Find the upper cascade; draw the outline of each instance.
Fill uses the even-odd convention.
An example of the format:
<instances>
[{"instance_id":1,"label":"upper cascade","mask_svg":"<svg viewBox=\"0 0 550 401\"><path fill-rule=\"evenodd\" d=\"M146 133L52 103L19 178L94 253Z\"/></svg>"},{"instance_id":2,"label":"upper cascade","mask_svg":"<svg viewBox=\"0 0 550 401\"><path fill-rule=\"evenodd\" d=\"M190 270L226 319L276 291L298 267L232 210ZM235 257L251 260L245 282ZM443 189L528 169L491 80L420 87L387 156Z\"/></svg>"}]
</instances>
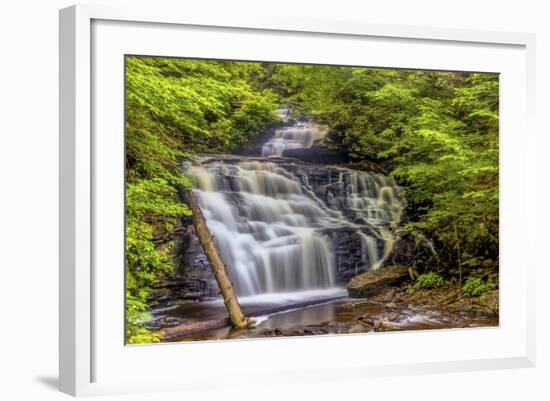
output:
<instances>
[{"instance_id":1,"label":"upper cascade","mask_svg":"<svg viewBox=\"0 0 550 401\"><path fill-rule=\"evenodd\" d=\"M262 146L261 157L281 157L285 149L291 149L310 148L316 140L322 139L327 134L328 130L328 126L310 122L299 122L291 126L286 126L275 130L274 136ZM283 121L289 117L282 117Z\"/></svg>"}]
</instances>

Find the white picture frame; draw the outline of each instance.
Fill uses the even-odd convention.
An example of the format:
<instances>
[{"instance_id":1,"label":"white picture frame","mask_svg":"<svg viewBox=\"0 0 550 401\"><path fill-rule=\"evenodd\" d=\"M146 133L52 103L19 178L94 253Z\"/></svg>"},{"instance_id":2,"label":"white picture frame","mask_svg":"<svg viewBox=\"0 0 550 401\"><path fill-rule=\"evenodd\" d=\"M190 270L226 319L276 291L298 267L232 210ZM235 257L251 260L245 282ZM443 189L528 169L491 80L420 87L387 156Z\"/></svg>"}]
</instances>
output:
<instances>
[{"instance_id":1,"label":"white picture frame","mask_svg":"<svg viewBox=\"0 0 550 401\"><path fill-rule=\"evenodd\" d=\"M197 15L186 15L185 10L79 5L60 10L60 390L74 396L140 391L161 391L235 385L235 375L245 375L257 384L273 381L318 380L439 372L528 367L535 365L534 262L529 251L521 259L519 253L502 245L522 240L528 250L532 245L517 237L519 230L533 230L536 210L527 203L526 194L509 192L509 182L535 183L535 134L532 127L534 106L534 34L493 32L390 25L377 25L354 21L298 20L287 18L246 16L239 20ZM498 328L359 335L236 341L199 344L177 344L125 347L120 333L123 286L120 281L123 274L122 249L117 250L123 237L123 205L120 185L120 174L116 173L123 141L123 99L120 95L120 54L139 54L321 63L337 63L340 50L341 64L367 65L360 55L353 55L348 46L368 46L376 56L367 62L369 66L477 70L501 73L501 220L502 281L501 288L501 324ZM131 369L137 362L173 365L184 354L192 367L175 375L141 377ZM330 57L319 52L299 56L276 44L283 42L322 45L334 50ZM204 367L198 361L199 355L238 360L231 372ZM201 43L201 49L177 49L176 40L159 40L174 35L189 35ZM357 348L370 349L369 357L358 361L339 355ZM246 366L243 356L265 355L270 365ZM434 347L420 355L406 346L407 339ZM385 359L374 351L389 344L401 355ZM253 45L259 35L273 47ZM508 267L520 265L521 271L514 277ZM112 257L114 267L108 271L103 268ZM248 46L230 45L229 41L243 41ZM290 364L285 365L285 354L295 357ZM439 349L445 342L453 344L453 349ZM320 346L325 354L318 358ZM106 304L117 306L107 311ZM401 51L390 52L392 46Z\"/></svg>"}]
</instances>

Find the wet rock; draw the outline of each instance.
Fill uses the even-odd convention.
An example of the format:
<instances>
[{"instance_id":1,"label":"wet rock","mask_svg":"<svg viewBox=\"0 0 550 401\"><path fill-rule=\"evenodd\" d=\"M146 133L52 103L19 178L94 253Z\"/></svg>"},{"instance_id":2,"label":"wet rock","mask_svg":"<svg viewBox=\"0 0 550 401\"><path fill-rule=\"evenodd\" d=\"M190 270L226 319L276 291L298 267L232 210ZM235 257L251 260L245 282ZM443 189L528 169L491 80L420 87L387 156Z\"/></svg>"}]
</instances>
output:
<instances>
[{"instance_id":1,"label":"wet rock","mask_svg":"<svg viewBox=\"0 0 550 401\"><path fill-rule=\"evenodd\" d=\"M368 327L361 324L357 324L353 326L352 326L348 333L364 333L370 331Z\"/></svg>"},{"instance_id":2,"label":"wet rock","mask_svg":"<svg viewBox=\"0 0 550 401\"><path fill-rule=\"evenodd\" d=\"M186 216L182 220L183 229L181 234L175 236L174 243L174 252L176 268L164 276L154 287L149 297L149 303L154 314L156 309L161 309L171 305L176 302L188 300L197 301L201 301L205 299L218 297L219 293L219 288L214 277L207 258L195 234L191 221Z\"/></svg>"},{"instance_id":3,"label":"wet rock","mask_svg":"<svg viewBox=\"0 0 550 401\"><path fill-rule=\"evenodd\" d=\"M343 164L349 161L348 155L342 151L332 150L321 148L316 148L312 147L312 148L284 149L282 156L298 159L305 162L321 164Z\"/></svg>"},{"instance_id":4,"label":"wet rock","mask_svg":"<svg viewBox=\"0 0 550 401\"><path fill-rule=\"evenodd\" d=\"M403 296L401 293L396 293L398 294L395 294L392 300L392 303L396 304L402 300Z\"/></svg>"},{"instance_id":5,"label":"wet rock","mask_svg":"<svg viewBox=\"0 0 550 401\"><path fill-rule=\"evenodd\" d=\"M408 269L404 266L397 265L389 267L381 268L375 270L369 271L353 278L349 283L347 287L348 295L353 298L366 298L375 295L388 287L394 286L398 286L405 281L410 279Z\"/></svg>"},{"instance_id":6,"label":"wet rock","mask_svg":"<svg viewBox=\"0 0 550 401\"><path fill-rule=\"evenodd\" d=\"M357 320L361 322L362 324L372 326L374 325L374 322L372 318L368 316L360 316Z\"/></svg>"},{"instance_id":7,"label":"wet rock","mask_svg":"<svg viewBox=\"0 0 550 401\"><path fill-rule=\"evenodd\" d=\"M354 277L361 273L366 272L374 261L369 260L368 254L362 252L363 245L361 236L355 228L341 227L342 228L326 229L322 232L330 238L334 248L336 267L336 276L339 285L345 285ZM380 240L376 243L379 254L383 252L384 242Z\"/></svg>"},{"instance_id":8,"label":"wet rock","mask_svg":"<svg viewBox=\"0 0 550 401\"><path fill-rule=\"evenodd\" d=\"M382 297L382 302L386 303L386 304L391 306L392 301L397 290L398 289L390 287L384 294L383 299Z\"/></svg>"},{"instance_id":9,"label":"wet rock","mask_svg":"<svg viewBox=\"0 0 550 401\"><path fill-rule=\"evenodd\" d=\"M397 235L391 251L384 262L384 266L400 265L409 266L414 266L420 268L431 264L438 258L432 245L427 239L423 238L417 239L410 233L406 231L401 231Z\"/></svg>"},{"instance_id":10,"label":"wet rock","mask_svg":"<svg viewBox=\"0 0 550 401\"><path fill-rule=\"evenodd\" d=\"M374 331L379 332L391 331L396 330L396 326L395 326L390 322L384 318L383 318L376 321L374 327Z\"/></svg>"},{"instance_id":11,"label":"wet rock","mask_svg":"<svg viewBox=\"0 0 550 401\"><path fill-rule=\"evenodd\" d=\"M275 124L270 127L266 129L260 134L252 138L246 143L237 148L237 149L232 152L237 155L248 156L261 156L262 145L274 136L276 130L284 126L284 124Z\"/></svg>"},{"instance_id":12,"label":"wet rock","mask_svg":"<svg viewBox=\"0 0 550 401\"><path fill-rule=\"evenodd\" d=\"M276 336L280 336L284 335L282 331L281 330L277 328L278 329L268 330L264 330L262 333L263 336L272 337Z\"/></svg>"},{"instance_id":13,"label":"wet rock","mask_svg":"<svg viewBox=\"0 0 550 401\"><path fill-rule=\"evenodd\" d=\"M495 290L488 293L483 297L481 302L485 309L488 313L489 315L498 316L499 314L499 294L498 290Z\"/></svg>"},{"instance_id":14,"label":"wet rock","mask_svg":"<svg viewBox=\"0 0 550 401\"><path fill-rule=\"evenodd\" d=\"M146 327L150 330L156 331L158 329L174 327L180 325L183 321L180 319L172 317L167 317L163 316L161 317L152 319L146 323Z\"/></svg>"},{"instance_id":15,"label":"wet rock","mask_svg":"<svg viewBox=\"0 0 550 401\"><path fill-rule=\"evenodd\" d=\"M281 336L300 336L319 335L328 334L329 332L327 329L316 325L312 326L306 326L302 328L298 328L280 329L278 328L265 330L260 333L264 336L270 337Z\"/></svg>"}]
</instances>

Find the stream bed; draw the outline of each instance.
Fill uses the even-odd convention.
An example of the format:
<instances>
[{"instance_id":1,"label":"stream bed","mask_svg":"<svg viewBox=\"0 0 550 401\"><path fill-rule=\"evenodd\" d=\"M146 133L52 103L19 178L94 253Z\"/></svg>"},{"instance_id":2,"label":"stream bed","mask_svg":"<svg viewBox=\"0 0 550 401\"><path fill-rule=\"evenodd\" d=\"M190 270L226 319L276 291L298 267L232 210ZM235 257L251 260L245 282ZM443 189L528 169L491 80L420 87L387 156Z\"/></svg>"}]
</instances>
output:
<instances>
[{"instance_id":1,"label":"stream bed","mask_svg":"<svg viewBox=\"0 0 550 401\"><path fill-rule=\"evenodd\" d=\"M399 331L498 326L498 316L482 316L476 317L466 313L462 314L452 313L434 307L423 307L407 304L388 304L380 301L351 299L342 294L342 297L324 302L320 298L318 304L286 310L268 315L257 316L256 313L279 304L280 300L244 299L242 303L243 311L250 316L256 316L256 327L240 331L229 326L171 338L167 342L256 338L269 337L359 333L389 331ZM171 310L170 315L184 317L189 322L222 317L227 315L223 303L215 301L203 303L185 303ZM303 294L301 300L308 296Z\"/></svg>"}]
</instances>

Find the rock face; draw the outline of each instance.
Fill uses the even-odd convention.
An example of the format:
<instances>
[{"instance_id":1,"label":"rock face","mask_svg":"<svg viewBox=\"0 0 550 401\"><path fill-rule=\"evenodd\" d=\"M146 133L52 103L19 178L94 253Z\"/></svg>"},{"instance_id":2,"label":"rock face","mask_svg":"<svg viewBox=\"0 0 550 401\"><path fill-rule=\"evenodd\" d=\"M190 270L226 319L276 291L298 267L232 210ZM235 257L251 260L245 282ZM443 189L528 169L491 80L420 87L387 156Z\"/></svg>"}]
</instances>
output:
<instances>
[{"instance_id":1,"label":"rock face","mask_svg":"<svg viewBox=\"0 0 550 401\"><path fill-rule=\"evenodd\" d=\"M397 286L410 279L408 270L405 266L397 265L381 268L376 270L372 270L354 277L349 283L347 287L348 295L353 298L366 298L375 295L390 286Z\"/></svg>"},{"instance_id":2,"label":"rock face","mask_svg":"<svg viewBox=\"0 0 550 401\"><path fill-rule=\"evenodd\" d=\"M149 300L151 305L155 308L163 308L172 306L178 301L186 300L195 301L200 301L206 298L217 297L219 290L208 261L194 231L190 218L184 217L181 222L186 228L182 234L176 237L174 246L174 250L176 262L176 269L168 274L154 287Z\"/></svg>"},{"instance_id":3,"label":"rock face","mask_svg":"<svg viewBox=\"0 0 550 401\"><path fill-rule=\"evenodd\" d=\"M355 228L338 228L336 229L329 229L324 232L331 238L333 246L333 250L335 257L337 284L340 286L344 286L354 277L361 273L368 271L369 267L377 261L371 259L368 252L364 252L364 240ZM383 244L376 243L376 248L379 253L383 252Z\"/></svg>"},{"instance_id":4,"label":"rock face","mask_svg":"<svg viewBox=\"0 0 550 401\"><path fill-rule=\"evenodd\" d=\"M400 220L404 205L399 199L400 189L391 178L380 174L350 169L343 166L308 163L284 158L274 158L269 160L299 180L301 185L313 191L314 195L318 198L329 208L341 212L351 222L375 229L374 225L396 223Z\"/></svg>"},{"instance_id":5,"label":"rock face","mask_svg":"<svg viewBox=\"0 0 550 401\"><path fill-rule=\"evenodd\" d=\"M286 157L298 159L305 162L320 164L343 164L349 162L349 158L345 152L313 147L311 148L285 149L282 155Z\"/></svg>"},{"instance_id":6,"label":"rock face","mask_svg":"<svg viewBox=\"0 0 550 401\"><path fill-rule=\"evenodd\" d=\"M252 157L261 155L261 151L262 145L274 136L276 130L284 125L282 124L276 124L264 130L264 132L257 136L251 139L246 143L240 146L233 151L234 154L244 156L250 156Z\"/></svg>"},{"instance_id":7,"label":"rock face","mask_svg":"<svg viewBox=\"0 0 550 401\"><path fill-rule=\"evenodd\" d=\"M383 265L385 266L402 265L410 267L423 268L438 260L438 257L431 243L426 238L415 238L411 233L404 231L396 233L396 238L391 251L386 258Z\"/></svg>"}]
</instances>

